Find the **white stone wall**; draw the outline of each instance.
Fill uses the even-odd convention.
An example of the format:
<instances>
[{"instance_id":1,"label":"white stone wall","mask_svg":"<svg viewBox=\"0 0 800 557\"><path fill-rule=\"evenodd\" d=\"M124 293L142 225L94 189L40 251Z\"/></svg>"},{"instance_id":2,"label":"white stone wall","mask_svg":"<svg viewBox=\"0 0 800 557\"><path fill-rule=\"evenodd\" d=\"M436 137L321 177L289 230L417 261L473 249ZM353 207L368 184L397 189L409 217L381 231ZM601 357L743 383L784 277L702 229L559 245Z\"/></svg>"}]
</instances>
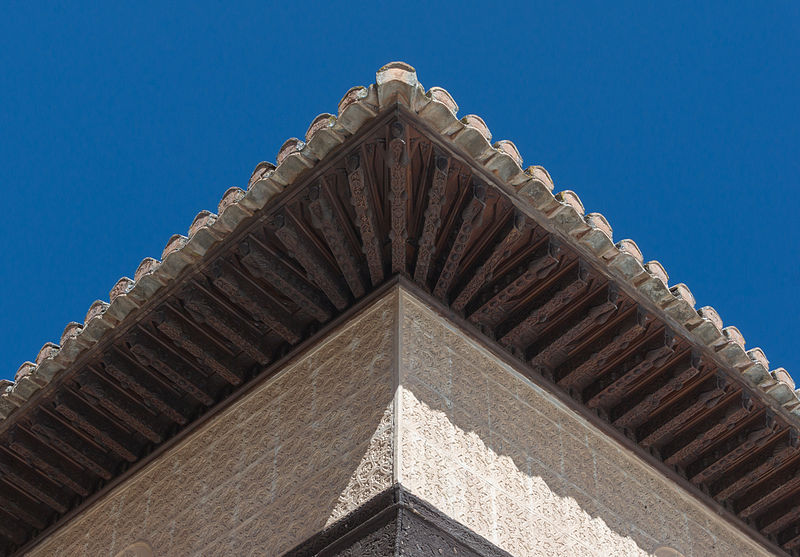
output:
<instances>
[{"instance_id":1,"label":"white stone wall","mask_svg":"<svg viewBox=\"0 0 800 557\"><path fill-rule=\"evenodd\" d=\"M48 537L30 552L30 556L112 557L139 540L151 545L155 556L279 555L343 516L396 481L452 517L516 556L652 555L659 546L672 546L687 557L767 555L762 548L712 513L705 506L512 369L407 292L394 290L296 359L272 379L260 385Z\"/></svg>"},{"instance_id":2,"label":"white stone wall","mask_svg":"<svg viewBox=\"0 0 800 557\"><path fill-rule=\"evenodd\" d=\"M399 461L399 478L408 489L516 556L574 556L650 555L661 546L671 546L687 557L769 555L766 551L706 509L704 505L538 387L528 381L409 294L401 294L401 387Z\"/></svg>"},{"instance_id":3,"label":"white stone wall","mask_svg":"<svg viewBox=\"0 0 800 557\"><path fill-rule=\"evenodd\" d=\"M30 556L112 557L139 539L150 544L156 557L280 555L392 484L392 405L394 390L393 363L397 294L392 293L323 341L272 380L260 386L113 491L31 551Z\"/></svg>"}]
</instances>

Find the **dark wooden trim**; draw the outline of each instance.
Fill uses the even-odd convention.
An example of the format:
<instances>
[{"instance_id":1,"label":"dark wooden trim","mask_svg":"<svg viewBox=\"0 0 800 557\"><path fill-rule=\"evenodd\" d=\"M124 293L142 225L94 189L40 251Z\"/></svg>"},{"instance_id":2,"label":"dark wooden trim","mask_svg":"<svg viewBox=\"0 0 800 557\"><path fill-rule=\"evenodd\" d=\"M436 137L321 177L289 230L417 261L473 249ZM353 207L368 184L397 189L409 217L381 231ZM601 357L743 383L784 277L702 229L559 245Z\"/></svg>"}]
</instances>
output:
<instances>
[{"instance_id":1,"label":"dark wooden trim","mask_svg":"<svg viewBox=\"0 0 800 557\"><path fill-rule=\"evenodd\" d=\"M463 557L512 557L510 553L503 550L473 531L448 516L429 503L407 491L402 485L396 485L371 499L329 527L312 536L284 555L288 557L334 557L346 555L350 557L384 557L394 555L402 555L408 557L429 557L433 555L455 555Z\"/></svg>"}]
</instances>

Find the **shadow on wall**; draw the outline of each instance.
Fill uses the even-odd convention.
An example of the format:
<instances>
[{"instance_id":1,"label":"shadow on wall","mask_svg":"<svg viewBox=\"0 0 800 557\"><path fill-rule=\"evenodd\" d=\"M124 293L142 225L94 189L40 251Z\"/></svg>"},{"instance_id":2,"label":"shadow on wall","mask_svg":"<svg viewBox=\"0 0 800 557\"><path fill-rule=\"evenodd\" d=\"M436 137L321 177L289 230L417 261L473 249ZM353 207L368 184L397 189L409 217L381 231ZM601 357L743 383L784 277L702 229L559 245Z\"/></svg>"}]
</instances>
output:
<instances>
[{"instance_id":1,"label":"shadow on wall","mask_svg":"<svg viewBox=\"0 0 800 557\"><path fill-rule=\"evenodd\" d=\"M223 447L209 451L201 458L214 466L186 471L186 482L212 477L215 485L210 495L200 495L198 503L174 521L175 537L188 536L190 543L169 549L164 555L187 555L196 552L206 555L280 555L345 515L377 493L389 487L392 481L391 412L393 395L391 350L393 345L394 304L381 303L340 332L332 336L260 392L235 408L214 436ZM210 525L218 515L225 518L224 525ZM198 518L197 510L208 515L208 520ZM209 537L208 528L218 531Z\"/></svg>"},{"instance_id":2,"label":"shadow on wall","mask_svg":"<svg viewBox=\"0 0 800 557\"><path fill-rule=\"evenodd\" d=\"M407 295L404 299L401 380L403 386L401 416L401 481L407 488L513 555L720 555L767 554L717 522L686 494L633 456L622 452L613 441L596 431L552 397L511 370Z\"/></svg>"}]
</instances>

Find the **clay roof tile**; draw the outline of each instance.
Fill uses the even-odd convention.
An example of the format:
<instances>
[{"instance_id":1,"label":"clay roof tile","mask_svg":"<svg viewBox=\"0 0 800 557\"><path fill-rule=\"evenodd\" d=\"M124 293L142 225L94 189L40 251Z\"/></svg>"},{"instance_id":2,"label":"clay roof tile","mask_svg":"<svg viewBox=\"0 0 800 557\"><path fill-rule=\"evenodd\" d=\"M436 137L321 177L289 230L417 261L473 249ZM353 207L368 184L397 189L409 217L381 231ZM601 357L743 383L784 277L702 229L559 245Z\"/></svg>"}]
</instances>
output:
<instances>
[{"instance_id":1,"label":"clay roof tile","mask_svg":"<svg viewBox=\"0 0 800 557\"><path fill-rule=\"evenodd\" d=\"M59 345L51 342L46 342L39 351L36 357L35 361L36 365L40 365L46 358L51 358L57 354L59 349Z\"/></svg>"},{"instance_id":2,"label":"clay roof tile","mask_svg":"<svg viewBox=\"0 0 800 557\"><path fill-rule=\"evenodd\" d=\"M109 305L107 302L101 300L97 300L92 303L87 313L84 321L84 325L86 325L93 319L101 315L105 312Z\"/></svg>"},{"instance_id":3,"label":"clay roof tile","mask_svg":"<svg viewBox=\"0 0 800 557\"><path fill-rule=\"evenodd\" d=\"M67 340L74 338L78 335L83 328L83 324L76 322L69 322L65 328L60 338L60 344L63 346Z\"/></svg>"}]
</instances>

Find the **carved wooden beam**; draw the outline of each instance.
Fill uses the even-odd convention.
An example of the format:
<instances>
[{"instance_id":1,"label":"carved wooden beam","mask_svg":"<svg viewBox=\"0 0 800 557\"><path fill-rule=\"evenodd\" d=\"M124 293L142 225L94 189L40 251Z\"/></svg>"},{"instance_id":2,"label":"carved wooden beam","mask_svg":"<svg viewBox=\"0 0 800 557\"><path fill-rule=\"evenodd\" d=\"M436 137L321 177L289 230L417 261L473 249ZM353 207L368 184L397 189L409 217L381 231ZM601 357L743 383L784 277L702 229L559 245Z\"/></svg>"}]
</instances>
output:
<instances>
[{"instance_id":1,"label":"carved wooden beam","mask_svg":"<svg viewBox=\"0 0 800 557\"><path fill-rule=\"evenodd\" d=\"M638 339L643 336L652 320L651 317L641 312L637 312L635 322L624 328L599 350L593 353L582 363L562 377L557 382L561 387L566 389L581 390L588 386L607 365L611 359L616 357Z\"/></svg>"},{"instance_id":2,"label":"carved wooden beam","mask_svg":"<svg viewBox=\"0 0 800 557\"><path fill-rule=\"evenodd\" d=\"M391 262L392 273L400 273L407 276L407 249L408 197L410 182L409 155L406 140L405 127L400 121L392 122L391 129L392 138L388 144L390 177L390 193L389 198L390 204L391 226L389 234L392 245L391 251L392 255Z\"/></svg>"},{"instance_id":3,"label":"carved wooden beam","mask_svg":"<svg viewBox=\"0 0 800 557\"><path fill-rule=\"evenodd\" d=\"M169 389L165 387L148 373L135 366L117 350L111 350L104 355L103 360L105 371L118 382L124 388L140 397L145 405L150 407L173 421L182 425L186 424L192 413L191 409Z\"/></svg>"},{"instance_id":4,"label":"carved wooden beam","mask_svg":"<svg viewBox=\"0 0 800 557\"><path fill-rule=\"evenodd\" d=\"M57 396L55 402L55 410L75 426L85 432L97 443L113 452L128 462L135 462L138 458L136 444L127 434L117 431L115 426L110 423L108 419L86 403L82 402L72 394L62 390Z\"/></svg>"},{"instance_id":5,"label":"carved wooden beam","mask_svg":"<svg viewBox=\"0 0 800 557\"><path fill-rule=\"evenodd\" d=\"M361 163L361 156L356 154L347 158L347 172L352 204L356 213L362 244L362 250L366 257L370 276L373 286L380 284L384 278L381 242L379 238L379 232L375 214L376 203L368 189L364 170Z\"/></svg>"},{"instance_id":6,"label":"carved wooden beam","mask_svg":"<svg viewBox=\"0 0 800 557\"><path fill-rule=\"evenodd\" d=\"M209 387L205 378L198 373L191 367L183 363L180 358L151 339L141 331L130 335L129 339L131 353L141 365L151 367L160 373L176 386L194 398L203 405L210 406L215 402L209 392Z\"/></svg>"},{"instance_id":7,"label":"carved wooden beam","mask_svg":"<svg viewBox=\"0 0 800 557\"><path fill-rule=\"evenodd\" d=\"M225 356L197 331L193 330L170 312L162 310L157 315L157 328L177 346L193 356L199 364L208 370L217 374L230 384L235 386L241 384L242 378L232 369L233 365L230 359Z\"/></svg>"},{"instance_id":8,"label":"carved wooden beam","mask_svg":"<svg viewBox=\"0 0 800 557\"><path fill-rule=\"evenodd\" d=\"M327 301L323 297L310 287L290 268L278 257L270 253L255 240L249 239L241 242L238 247L241 262L252 275L265 279L277 289L293 300L296 304L312 317L320 322L326 322L333 316Z\"/></svg>"},{"instance_id":9,"label":"carved wooden beam","mask_svg":"<svg viewBox=\"0 0 800 557\"><path fill-rule=\"evenodd\" d=\"M534 284L549 277L559 266L559 255L560 249L555 244L550 243L545 254L532 260L521 270L521 274L498 292L478 309L469 316L469 320L476 324L491 328L499 324L519 302L519 296L525 292Z\"/></svg>"},{"instance_id":10,"label":"carved wooden beam","mask_svg":"<svg viewBox=\"0 0 800 557\"><path fill-rule=\"evenodd\" d=\"M196 285L183 293L183 304L193 320L198 323L205 323L217 331L256 362L262 365L267 365L271 360L267 349L263 348L261 341L253 336L247 329L240 320L230 317L224 308Z\"/></svg>"},{"instance_id":11,"label":"carved wooden beam","mask_svg":"<svg viewBox=\"0 0 800 557\"><path fill-rule=\"evenodd\" d=\"M688 424L701 414L706 412L715 407L732 391L732 385L718 375L717 386L700 394L695 402L680 411L670 419L660 425L639 442L644 448L661 445L670 441Z\"/></svg>"},{"instance_id":12,"label":"carved wooden beam","mask_svg":"<svg viewBox=\"0 0 800 557\"><path fill-rule=\"evenodd\" d=\"M70 508L70 496L59 486L40 474L33 472L29 468L22 466L5 452L0 451L0 471L6 480L57 512L63 514Z\"/></svg>"},{"instance_id":13,"label":"carved wooden beam","mask_svg":"<svg viewBox=\"0 0 800 557\"><path fill-rule=\"evenodd\" d=\"M800 521L800 505L795 505L791 507L777 518L765 524L763 528L761 528L761 532L767 535L772 535L777 534L790 526L794 523Z\"/></svg>"},{"instance_id":14,"label":"carved wooden beam","mask_svg":"<svg viewBox=\"0 0 800 557\"><path fill-rule=\"evenodd\" d=\"M791 551L796 550L800 545L800 533L798 535L792 538L783 544L783 546L786 550Z\"/></svg>"},{"instance_id":15,"label":"carved wooden beam","mask_svg":"<svg viewBox=\"0 0 800 557\"><path fill-rule=\"evenodd\" d=\"M534 369L548 377L552 377L553 370L564 362L569 356L575 345L581 341L589 332L605 323L617 313L618 307L614 301L609 300L590 309L587 316L577 323L539 352L531 359L530 364Z\"/></svg>"},{"instance_id":16,"label":"carved wooden beam","mask_svg":"<svg viewBox=\"0 0 800 557\"><path fill-rule=\"evenodd\" d=\"M642 360L623 373L612 382L588 400L586 404L589 408L601 408L608 410L619 404L628 396L630 387L644 377L651 375L653 371L661 368L673 355L676 342L672 333L666 330L663 345L647 352Z\"/></svg>"},{"instance_id":17,"label":"carved wooden beam","mask_svg":"<svg viewBox=\"0 0 800 557\"><path fill-rule=\"evenodd\" d=\"M730 442L720 452L715 449L714 454L704 458L699 471L690 478L693 484L698 485L716 480L743 459L747 454L763 447L779 432L777 422L767 416L765 425L750 432L742 439L738 438Z\"/></svg>"},{"instance_id":18,"label":"carved wooden beam","mask_svg":"<svg viewBox=\"0 0 800 557\"><path fill-rule=\"evenodd\" d=\"M365 294L366 290L362 280L359 268L359 263L352 251L341 224L337 221L334 211L323 189L318 186L312 186L308 191L309 201L308 207L312 218L312 223L323 235L354 297L359 299Z\"/></svg>"},{"instance_id":19,"label":"carved wooden beam","mask_svg":"<svg viewBox=\"0 0 800 557\"><path fill-rule=\"evenodd\" d=\"M18 520L4 508L0 508L0 534L17 545L22 545L28 538L30 534L25 530L28 530L22 522Z\"/></svg>"},{"instance_id":20,"label":"carved wooden beam","mask_svg":"<svg viewBox=\"0 0 800 557\"><path fill-rule=\"evenodd\" d=\"M466 306L474 297L487 281L492 280L494 271L500 263L510 255L512 249L530 230L535 225L520 212L515 212L511 228L494 247L491 254L472 276L469 281L456 298L451 307L457 311L462 312Z\"/></svg>"},{"instance_id":21,"label":"carved wooden beam","mask_svg":"<svg viewBox=\"0 0 800 557\"><path fill-rule=\"evenodd\" d=\"M753 518L765 512L773 505L786 497L800 488L800 472L787 481L781 483L749 505L741 510L738 514L745 519Z\"/></svg>"},{"instance_id":22,"label":"carved wooden beam","mask_svg":"<svg viewBox=\"0 0 800 557\"><path fill-rule=\"evenodd\" d=\"M19 520L37 529L42 530L47 526L52 510L43 506L30 496L23 493L14 487L0 482L0 497L2 497L4 510Z\"/></svg>"},{"instance_id":23,"label":"carved wooden beam","mask_svg":"<svg viewBox=\"0 0 800 557\"><path fill-rule=\"evenodd\" d=\"M797 434L790 431L790 442L778 444L764 460L754 468L743 474L736 480L714 494L715 498L720 501L732 500L738 498L754 485L761 482L785 464L790 460L797 457L800 453L798 449L798 438Z\"/></svg>"},{"instance_id":24,"label":"carved wooden beam","mask_svg":"<svg viewBox=\"0 0 800 557\"><path fill-rule=\"evenodd\" d=\"M34 435L45 443L53 447L61 452L88 471L107 481L113 477L117 465L108 454L74 432L59 421L40 411L30 428Z\"/></svg>"},{"instance_id":25,"label":"carved wooden beam","mask_svg":"<svg viewBox=\"0 0 800 557\"><path fill-rule=\"evenodd\" d=\"M79 468L34 437L17 427L10 431L8 440L9 446L18 456L30 466L37 468L40 472L51 480L84 497L88 496L92 490L91 482L86 482L84 473Z\"/></svg>"},{"instance_id":26,"label":"carved wooden beam","mask_svg":"<svg viewBox=\"0 0 800 557\"><path fill-rule=\"evenodd\" d=\"M450 248L444 263L435 287L432 295L444 300L456 275L460 263L466 251L468 241L475 227L480 225L486 204L486 187L480 184L473 184L472 193L468 196L468 200L460 215L460 223L458 231L450 244Z\"/></svg>"},{"instance_id":27,"label":"carved wooden beam","mask_svg":"<svg viewBox=\"0 0 800 557\"><path fill-rule=\"evenodd\" d=\"M449 164L449 158L436 154L435 159L435 167L431 186L428 192L428 204L424 214L424 224L417 252L417 258L414 273L414 280L423 287L427 288L427 282L430 266L435 250L435 245L442 222L441 217L442 206L445 196L445 188L447 183Z\"/></svg>"},{"instance_id":28,"label":"carved wooden beam","mask_svg":"<svg viewBox=\"0 0 800 557\"><path fill-rule=\"evenodd\" d=\"M423 227L426 207L429 201L429 184L428 177L434 173L439 151L434 149L433 143L422 138L414 138L418 142L421 167L415 174L412 168L409 205L410 209L408 225L409 235L413 231L421 234ZM418 248L422 236L417 236L415 245ZM413 142L409 145L414 146Z\"/></svg>"},{"instance_id":29,"label":"carved wooden beam","mask_svg":"<svg viewBox=\"0 0 800 557\"><path fill-rule=\"evenodd\" d=\"M137 432L145 438L154 443L161 443L163 438L159 431L161 428L153 422L152 417L143 412L140 406L121 395L112 388L108 388L102 385L94 378L90 379L88 375L84 375L78 378L80 389L84 396L96 406L104 408L109 413L114 416L128 427Z\"/></svg>"},{"instance_id":30,"label":"carved wooden beam","mask_svg":"<svg viewBox=\"0 0 800 557\"><path fill-rule=\"evenodd\" d=\"M578 276L558 291L542 305L531 312L528 316L502 336L499 341L504 347L521 349L535 341L547 327L551 325L554 317L562 314L565 308L586 292L592 285L592 278L588 276L582 267L579 271Z\"/></svg>"},{"instance_id":31,"label":"carved wooden beam","mask_svg":"<svg viewBox=\"0 0 800 557\"><path fill-rule=\"evenodd\" d=\"M736 427L746 419L751 417L754 409L754 405L751 398L743 394L739 402L728 409L724 415L709 428L699 434L691 441L683 445L663 461L668 465L683 465L690 461L697 459L703 451L719 440L722 435Z\"/></svg>"},{"instance_id":32,"label":"carved wooden beam","mask_svg":"<svg viewBox=\"0 0 800 557\"><path fill-rule=\"evenodd\" d=\"M311 281L322 290L337 309L342 310L348 306L350 301L348 293L336 275L330 268L329 264L322 258L313 245L304 237L300 234L283 213L274 216L275 235L288 251L290 256L296 260L306 271Z\"/></svg>"},{"instance_id":33,"label":"carved wooden beam","mask_svg":"<svg viewBox=\"0 0 800 557\"><path fill-rule=\"evenodd\" d=\"M277 304L251 284L239 277L230 265L223 261L217 261L210 270L212 283L226 296L237 305L242 308L253 318L264 323L290 344L296 344L302 339L302 335L293 322L292 315ZM207 313L209 317L203 318L222 322L218 312L215 318L214 311L210 309ZM235 334L236 324L225 328L230 332L239 337L240 341L244 340L241 335ZM193 300L202 312L204 309L200 299ZM245 341L244 345L250 345L249 351L254 349L253 344ZM260 354L258 359L263 359L267 354Z\"/></svg>"},{"instance_id":34,"label":"carved wooden beam","mask_svg":"<svg viewBox=\"0 0 800 557\"><path fill-rule=\"evenodd\" d=\"M634 429L646 421L654 410L658 408L666 397L681 390L686 383L700 374L700 363L699 358L693 357L691 364L685 367L666 383L645 397L634 406L628 410L618 418L613 421L613 425L620 428Z\"/></svg>"}]
</instances>

